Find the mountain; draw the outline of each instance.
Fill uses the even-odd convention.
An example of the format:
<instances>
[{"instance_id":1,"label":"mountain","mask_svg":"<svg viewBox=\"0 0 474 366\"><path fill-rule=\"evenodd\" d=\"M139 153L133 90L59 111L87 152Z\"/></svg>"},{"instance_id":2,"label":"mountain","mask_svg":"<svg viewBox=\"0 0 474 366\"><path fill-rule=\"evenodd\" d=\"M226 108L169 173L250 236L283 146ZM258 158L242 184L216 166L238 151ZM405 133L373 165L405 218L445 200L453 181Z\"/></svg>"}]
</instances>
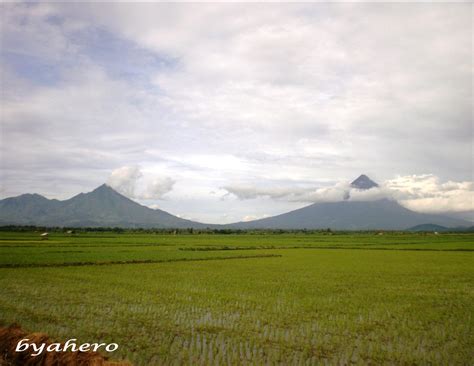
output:
<instances>
[{"instance_id":1,"label":"mountain","mask_svg":"<svg viewBox=\"0 0 474 366\"><path fill-rule=\"evenodd\" d=\"M131 200L104 184L89 193L81 193L67 200L62 201L56 200L50 200L38 194L26 194L16 197L0 200L0 225L6 225L10 224L23 225L78 227L143 227L166 228L200 228L207 227L207 225L179 218L164 211L143 206Z\"/></svg>"},{"instance_id":2,"label":"mountain","mask_svg":"<svg viewBox=\"0 0 474 366\"><path fill-rule=\"evenodd\" d=\"M463 227L472 226L470 222L460 219L441 215L418 213L407 209L393 200L383 199L372 201L350 201L348 194L345 201L337 202L331 202L317 203L283 214L263 219L246 222L240 222L230 225L235 228L248 229L262 228L271 229L320 229L329 228L339 230L376 230L380 229L391 230L403 230L414 226L428 223L448 227ZM366 175L361 175L351 183L351 187L363 190L368 190L379 186Z\"/></svg>"},{"instance_id":3,"label":"mountain","mask_svg":"<svg viewBox=\"0 0 474 366\"><path fill-rule=\"evenodd\" d=\"M386 199L372 201L351 201L316 203L284 214L258 220L233 224L233 227L245 229L256 228L281 229L316 229L329 228L339 230L375 230L379 229L392 230L403 230L417 225L429 223L450 227L470 225L466 221L439 215L426 214L410 211L394 201Z\"/></svg>"},{"instance_id":4,"label":"mountain","mask_svg":"<svg viewBox=\"0 0 474 366\"><path fill-rule=\"evenodd\" d=\"M363 174L356 179L351 183L351 187L363 190L366 190L380 186L365 175Z\"/></svg>"}]
</instances>

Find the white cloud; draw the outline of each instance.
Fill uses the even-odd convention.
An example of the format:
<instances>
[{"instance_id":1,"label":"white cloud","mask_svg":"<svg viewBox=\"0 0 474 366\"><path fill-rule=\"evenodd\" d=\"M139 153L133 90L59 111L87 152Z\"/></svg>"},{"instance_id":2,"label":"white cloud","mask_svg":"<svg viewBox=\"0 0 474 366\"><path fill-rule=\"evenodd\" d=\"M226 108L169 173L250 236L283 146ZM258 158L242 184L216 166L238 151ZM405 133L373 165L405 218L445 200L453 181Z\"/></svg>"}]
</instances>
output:
<instances>
[{"instance_id":1,"label":"white cloud","mask_svg":"<svg viewBox=\"0 0 474 366\"><path fill-rule=\"evenodd\" d=\"M349 182L339 182L332 186L320 187L309 186L303 187L298 187L290 182L283 186L274 186L258 187L238 185L234 186L228 186L222 187L227 193L233 195L241 200L246 200L260 198L268 198L278 200L293 202L309 203L322 202L334 202L346 200L363 201L367 201L385 198L389 196L388 192L384 189L380 188L375 188L365 191L352 188Z\"/></svg>"},{"instance_id":2,"label":"white cloud","mask_svg":"<svg viewBox=\"0 0 474 366\"><path fill-rule=\"evenodd\" d=\"M242 200L250 199L254 199L258 197L268 197L274 199L279 199L283 198L288 200L292 197L297 197L309 192L313 189L300 189L293 187L264 187L260 188L258 187L239 185L234 186L226 186L222 187L222 189Z\"/></svg>"},{"instance_id":3,"label":"white cloud","mask_svg":"<svg viewBox=\"0 0 474 366\"><path fill-rule=\"evenodd\" d=\"M347 200L352 201L370 201L382 199L389 199L396 200L406 207L415 211L436 213L445 212L460 212L474 210L474 183L468 181L458 182L450 181L442 183L438 177L429 174L423 175L400 176L396 178L385 182L379 186L366 190L355 189L347 182L340 182L332 186L319 188L299 188L294 186L278 187L226 186L224 190L241 200L255 199L261 197L293 202L311 203L320 202L335 202Z\"/></svg>"},{"instance_id":4,"label":"white cloud","mask_svg":"<svg viewBox=\"0 0 474 366\"><path fill-rule=\"evenodd\" d=\"M131 198L135 197L135 191L138 181L143 175L140 170L139 166L125 166L114 170L111 174L107 182L109 186L113 188L124 195Z\"/></svg>"},{"instance_id":5,"label":"white cloud","mask_svg":"<svg viewBox=\"0 0 474 366\"><path fill-rule=\"evenodd\" d=\"M398 199L402 204L408 208L416 211L437 213L442 212L458 212L474 210L474 183L470 181L457 182L453 181L441 182L439 178L431 174L420 175L400 176L385 183L386 187L390 190L394 192L394 197Z\"/></svg>"},{"instance_id":6,"label":"white cloud","mask_svg":"<svg viewBox=\"0 0 474 366\"><path fill-rule=\"evenodd\" d=\"M148 186L145 192L141 194L138 198L143 199L161 199L164 195L172 190L174 185L177 182L169 177L164 177L162 178L155 178Z\"/></svg>"},{"instance_id":7,"label":"white cloud","mask_svg":"<svg viewBox=\"0 0 474 366\"><path fill-rule=\"evenodd\" d=\"M246 222L261 219L269 217L271 215L265 214L261 214L263 215L247 215L243 217L241 221Z\"/></svg>"},{"instance_id":8,"label":"white cloud","mask_svg":"<svg viewBox=\"0 0 474 366\"><path fill-rule=\"evenodd\" d=\"M161 199L166 194L172 190L174 185L177 182L169 177L154 177L148 184L141 182L145 177L140 167L138 166L124 166L114 170L111 174L107 182L109 186L110 186L127 197L142 200L154 200ZM150 207L155 206L152 203Z\"/></svg>"}]
</instances>

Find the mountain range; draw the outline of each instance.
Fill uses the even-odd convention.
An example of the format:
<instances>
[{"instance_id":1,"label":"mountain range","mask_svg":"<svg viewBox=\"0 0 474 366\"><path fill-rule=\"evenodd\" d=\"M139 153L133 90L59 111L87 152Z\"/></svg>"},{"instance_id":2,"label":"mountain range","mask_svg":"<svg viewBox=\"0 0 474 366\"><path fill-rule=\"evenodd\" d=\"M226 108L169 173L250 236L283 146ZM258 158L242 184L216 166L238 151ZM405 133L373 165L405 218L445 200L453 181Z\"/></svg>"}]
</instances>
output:
<instances>
[{"instance_id":1,"label":"mountain range","mask_svg":"<svg viewBox=\"0 0 474 366\"><path fill-rule=\"evenodd\" d=\"M419 213L406 209L395 201L386 199L371 201L352 201L348 199L340 202L331 202L317 203L286 213L258 220L223 225L205 224L180 218L164 211L143 206L122 195L107 185L103 184L91 192L79 194L67 200L48 199L38 194L25 194L0 200L0 225L23 225L73 227L113 227L136 228L208 228L257 229L315 229L328 228L340 230L374 230L378 229L393 230L404 230L415 226L427 224L449 227L473 226L470 222L457 218L440 215ZM352 188L364 190L379 186L364 174L351 183Z\"/></svg>"},{"instance_id":2,"label":"mountain range","mask_svg":"<svg viewBox=\"0 0 474 366\"><path fill-rule=\"evenodd\" d=\"M7 198L0 201L0 225L14 224L19 225L78 227L115 227L136 228L140 227L147 228L203 228L207 225L183 219L158 209L152 209L141 205L120 194L104 183L90 193L81 193L67 200L61 201L54 199L50 200L38 194L24 194L17 197Z\"/></svg>"}]
</instances>

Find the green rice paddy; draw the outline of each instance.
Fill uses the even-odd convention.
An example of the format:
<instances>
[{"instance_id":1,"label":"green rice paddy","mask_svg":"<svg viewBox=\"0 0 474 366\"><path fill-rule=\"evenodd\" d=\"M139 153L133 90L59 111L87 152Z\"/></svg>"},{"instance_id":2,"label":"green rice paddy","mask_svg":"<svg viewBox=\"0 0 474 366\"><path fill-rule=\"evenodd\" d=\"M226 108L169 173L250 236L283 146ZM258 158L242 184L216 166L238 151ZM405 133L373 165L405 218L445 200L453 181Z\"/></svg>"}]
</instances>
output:
<instances>
[{"instance_id":1,"label":"green rice paddy","mask_svg":"<svg viewBox=\"0 0 474 366\"><path fill-rule=\"evenodd\" d=\"M453 234L365 233L337 233L333 235L319 233L200 235L81 233L74 235L51 233L49 240L41 241L38 233L1 232L0 237L0 320L5 324L16 322L29 331L45 332L58 341L75 338L84 343L119 343L119 349L109 356L114 359L126 359L137 365L245 365L396 364L471 365L474 358L474 234Z\"/></svg>"}]
</instances>

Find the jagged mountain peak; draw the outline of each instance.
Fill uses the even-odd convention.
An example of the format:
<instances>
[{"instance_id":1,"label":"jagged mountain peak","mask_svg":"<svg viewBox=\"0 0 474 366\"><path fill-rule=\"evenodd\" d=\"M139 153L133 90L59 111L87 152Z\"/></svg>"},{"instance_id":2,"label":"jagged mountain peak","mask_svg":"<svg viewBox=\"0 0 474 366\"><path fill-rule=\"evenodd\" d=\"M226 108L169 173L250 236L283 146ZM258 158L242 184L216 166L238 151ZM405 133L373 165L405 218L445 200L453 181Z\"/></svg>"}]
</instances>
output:
<instances>
[{"instance_id":1,"label":"jagged mountain peak","mask_svg":"<svg viewBox=\"0 0 474 366\"><path fill-rule=\"evenodd\" d=\"M32 199L47 200L47 198L39 194L35 193L31 194L32 193L24 193L26 194L22 194L17 198L28 199Z\"/></svg>"},{"instance_id":2,"label":"jagged mountain peak","mask_svg":"<svg viewBox=\"0 0 474 366\"><path fill-rule=\"evenodd\" d=\"M92 191L84 194L85 193L81 194L84 195L94 197L98 197L114 199L124 199L128 201L132 201L131 199L116 190L110 186L104 183L96 188Z\"/></svg>"},{"instance_id":3,"label":"jagged mountain peak","mask_svg":"<svg viewBox=\"0 0 474 366\"><path fill-rule=\"evenodd\" d=\"M94 191L91 192L112 192L119 193L116 191L110 186L105 183L92 190Z\"/></svg>"}]
</instances>

